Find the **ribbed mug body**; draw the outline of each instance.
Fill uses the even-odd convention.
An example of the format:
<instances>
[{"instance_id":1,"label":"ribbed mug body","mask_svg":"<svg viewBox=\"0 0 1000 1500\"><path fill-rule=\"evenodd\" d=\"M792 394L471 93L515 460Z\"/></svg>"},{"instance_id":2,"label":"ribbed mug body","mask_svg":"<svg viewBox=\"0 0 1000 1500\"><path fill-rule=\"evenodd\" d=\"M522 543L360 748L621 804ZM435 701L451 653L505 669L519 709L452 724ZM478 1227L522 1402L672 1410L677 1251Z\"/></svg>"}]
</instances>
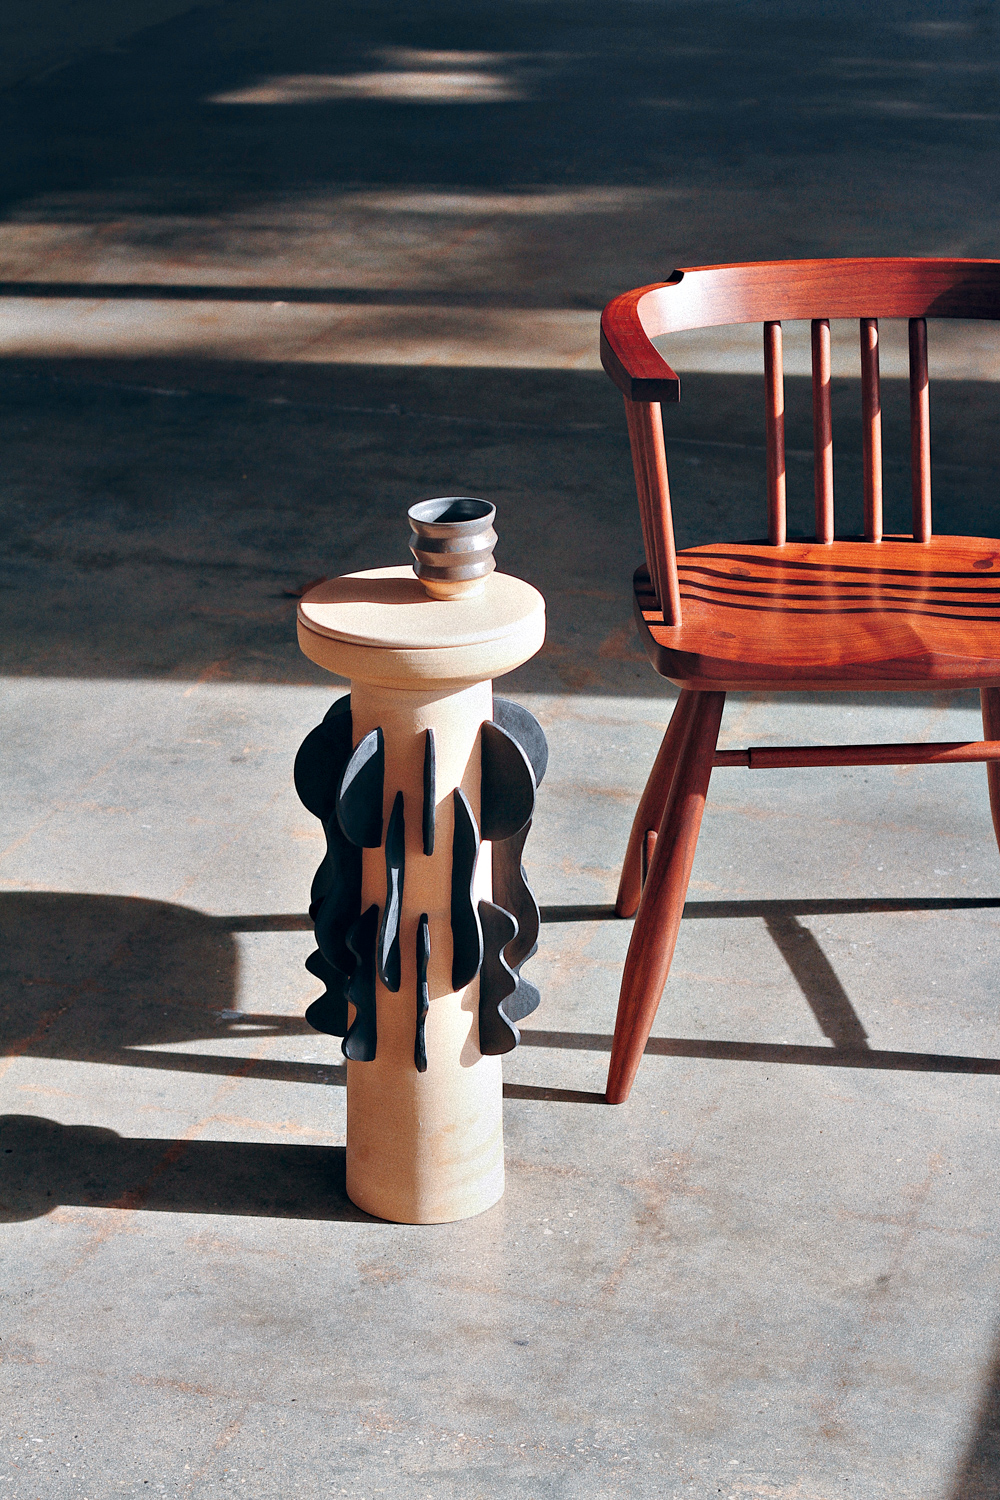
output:
<instances>
[{"instance_id":1,"label":"ribbed mug body","mask_svg":"<svg viewBox=\"0 0 1000 1500\"><path fill-rule=\"evenodd\" d=\"M411 528L409 544L414 558L414 571L430 597L441 599L469 597L483 592L486 577L496 568L493 552L498 538L494 529L495 506L483 500L467 497L446 497L421 501L408 509Z\"/></svg>"}]
</instances>

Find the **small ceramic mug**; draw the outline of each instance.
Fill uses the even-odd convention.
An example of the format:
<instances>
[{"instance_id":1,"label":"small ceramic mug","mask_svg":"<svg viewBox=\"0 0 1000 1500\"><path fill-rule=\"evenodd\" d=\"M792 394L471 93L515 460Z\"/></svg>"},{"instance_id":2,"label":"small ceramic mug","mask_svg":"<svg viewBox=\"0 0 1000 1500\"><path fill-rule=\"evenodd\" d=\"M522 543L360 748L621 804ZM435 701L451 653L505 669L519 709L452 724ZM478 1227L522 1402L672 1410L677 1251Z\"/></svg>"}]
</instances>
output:
<instances>
[{"instance_id":1,"label":"small ceramic mug","mask_svg":"<svg viewBox=\"0 0 1000 1500\"><path fill-rule=\"evenodd\" d=\"M497 539L493 524L496 512L494 505L480 499L464 497L448 497L424 500L409 508L407 513L411 524L410 549L414 558L414 571L429 596L435 599L454 599L470 597L484 592L486 578L496 568L493 552Z\"/></svg>"}]
</instances>

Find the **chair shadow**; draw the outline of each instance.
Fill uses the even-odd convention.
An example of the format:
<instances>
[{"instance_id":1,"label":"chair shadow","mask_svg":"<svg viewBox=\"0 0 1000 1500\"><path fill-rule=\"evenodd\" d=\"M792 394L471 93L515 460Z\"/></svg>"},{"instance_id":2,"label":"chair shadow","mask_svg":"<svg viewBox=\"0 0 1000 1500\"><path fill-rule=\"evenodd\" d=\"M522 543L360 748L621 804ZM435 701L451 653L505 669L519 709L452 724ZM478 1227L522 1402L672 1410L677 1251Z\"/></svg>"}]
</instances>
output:
<instances>
[{"instance_id":1,"label":"chair shadow","mask_svg":"<svg viewBox=\"0 0 1000 1500\"><path fill-rule=\"evenodd\" d=\"M236 1010L238 952L234 936L239 932L310 931L311 925L304 913L215 917L170 903L127 897L70 893L9 892L0 894L0 1032L2 1053L109 1065L344 1087L346 1066L246 1054L246 1040L314 1035L302 1016ZM1000 1073L1000 1059L880 1051L869 1048L864 1027L817 942L797 917L811 914L996 908L996 898L885 899L688 902L684 918L763 918L832 1046L795 1046L768 1043L653 1037L646 1049L655 1054L736 1060L950 1072ZM524 1045L610 1051L610 1036L523 1029ZM603 1096L583 1091L508 1084L506 1098L597 1103ZM613 906L543 907L542 923L615 920ZM204 1048L214 1040L224 1045L215 1053Z\"/></svg>"},{"instance_id":2,"label":"chair shadow","mask_svg":"<svg viewBox=\"0 0 1000 1500\"><path fill-rule=\"evenodd\" d=\"M945 1073L1000 1074L1000 1059L871 1049L863 1024L815 936L798 918L813 915L992 909L1000 908L1000 898L825 898L703 901L686 903L682 919L761 919L792 973L819 1026L832 1045L822 1046L651 1036L646 1045L645 1054L713 1060ZM611 1035L522 1029L522 1045L588 1051L611 1051ZM566 905L540 908L543 924L617 920L613 905Z\"/></svg>"},{"instance_id":3,"label":"chair shadow","mask_svg":"<svg viewBox=\"0 0 1000 1500\"><path fill-rule=\"evenodd\" d=\"M918 1053L836 1045L831 1046L670 1037L650 1037L645 1048L645 1055L694 1058L711 1061L729 1061L902 1071L1000 1075L1000 1059L946 1054ZM520 1045L572 1050L610 1052L613 1039L609 1034L522 1030Z\"/></svg>"}]
</instances>

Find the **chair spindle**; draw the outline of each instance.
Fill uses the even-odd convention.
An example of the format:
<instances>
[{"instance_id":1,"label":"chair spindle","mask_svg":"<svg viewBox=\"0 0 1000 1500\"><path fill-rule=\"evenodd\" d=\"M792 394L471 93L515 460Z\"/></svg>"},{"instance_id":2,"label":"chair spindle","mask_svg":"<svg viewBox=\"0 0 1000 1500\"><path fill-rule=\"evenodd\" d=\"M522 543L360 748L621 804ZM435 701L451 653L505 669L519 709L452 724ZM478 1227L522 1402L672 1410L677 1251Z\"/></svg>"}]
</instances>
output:
<instances>
[{"instance_id":1,"label":"chair spindle","mask_svg":"<svg viewBox=\"0 0 1000 1500\"><path fill-rule=\"evenodd\" d=\"M909 362L912 494L912 534L915 541L927 544L932 538L929 393L926 320L922 318L909 319Z\"/></svg>"},{"instance_id":2,"label":"chair spindle","mask_svg":"<svg viewBox=\"0 0 1000 1500\"><path fill-rule=\"evenodd\" d=\"M764 329L768 525L769 540L772 545L783 546L786 540L786 482L782 340L781 322L764 322Z\"/></svg>"},{"instance_id":3,"label":"chair spindle","mask_svg":"<svg viewBox=\"0 0 1000 1500\"><path fill-rule=\"evenodd\" d=\"M866 541L881 542L883 534L882 507L882 469L881 412L878 337L878 319L860 319L863 439L864 511L864 528Z\"/></svg>"},{"instance_id":4,"label":"chair spindle","mask_svg":"<svg viewBox=\"0 0 1000 1500\"><path fill-rule=\"evenodd\" d=\"M633 453L638 456L634 463L639 486L641 469L646 496L650 551L647 555L651 568L651 575L665 626L679 625L681 621L681 604L660 403L634 402L632 406L632 420L634 424Z\"/></svg>"},{"instance_id":5,"label":"chair spindle","mask_svg":"<svg viewBox=\"0 0 1000 1500\"><path fill-rule=\"evenodd\" d=\"M638 405L625 396L624 401L635 479L644 549L651 586L659 604L662 600L657 567L657 560L653 543L649 481L644 446L637 419Z\"/></svg>"},{"instance_id":6,"label":"chair spindle","mask_svg":"<svg viewBox=\"0 0 1000 1500\"><path fill-rule=\"evenodd\" d=\"M648 472L653 545L657 561L660 604L665 625L681 625L681 604L665 447L660 403L640 403L638 412Z\"/></svg>"},{"instance_id":7,"label":"chair spindle","mask_svg":"<svg viewBox=\"0 0 1000 1500\"><path fill-rule=\"evenodd\" d=\"M813 319L811 325L812 363L812 387L814 442L815 532L817 542L828 544L834 541L834 502L831 391L831 344L829 319Z\"/></svg>"}]
</instances>

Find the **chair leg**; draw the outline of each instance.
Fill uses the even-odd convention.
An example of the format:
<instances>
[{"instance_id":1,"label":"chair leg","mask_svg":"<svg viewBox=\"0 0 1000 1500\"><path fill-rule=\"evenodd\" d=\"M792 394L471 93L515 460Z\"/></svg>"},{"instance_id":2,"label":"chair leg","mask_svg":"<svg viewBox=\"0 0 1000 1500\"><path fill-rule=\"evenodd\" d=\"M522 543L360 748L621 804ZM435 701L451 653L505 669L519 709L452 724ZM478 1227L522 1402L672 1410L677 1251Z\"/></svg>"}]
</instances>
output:
<instances>
[{"instance_id":1,"label":"chair leg","mask_svg":"<svg viewBox=\"0 0 1000 1500\"><path fill-rule=\"evenodd\" d=\"M619 917L632 917L638 909L646 871L644 867L648 835L658 829L666 805L695 703L698 695L688 690L681 690L634 818L621 875L616 903L616 912Z\"/></svg>"},{"instance_id":2,"label":"chair leg","mask_svg":"<svg viewBox=\"0 0 1000 1500\"><path fill-rule=\"evenodd\" d=\"M990 740L1000 740L1000 688L981 688L981 702L984 738ZM1000 846L1000 762L988 762L986 768L992 817L996 838Z\"/></svg>"},{"instance_id":3,"label":"chair leg","mask_svg":"<svg viewBox=\"0 0 1000 1500\"><path fill-rule=\"evenodd\" d=\"M694 702L667 804L663 813L624 968L606 1092L608 1103L622 1103L627 1099L652 1026L673 957L700 828L725 701L724 692L692 694Z\"/></svg>"}]
</instances>

